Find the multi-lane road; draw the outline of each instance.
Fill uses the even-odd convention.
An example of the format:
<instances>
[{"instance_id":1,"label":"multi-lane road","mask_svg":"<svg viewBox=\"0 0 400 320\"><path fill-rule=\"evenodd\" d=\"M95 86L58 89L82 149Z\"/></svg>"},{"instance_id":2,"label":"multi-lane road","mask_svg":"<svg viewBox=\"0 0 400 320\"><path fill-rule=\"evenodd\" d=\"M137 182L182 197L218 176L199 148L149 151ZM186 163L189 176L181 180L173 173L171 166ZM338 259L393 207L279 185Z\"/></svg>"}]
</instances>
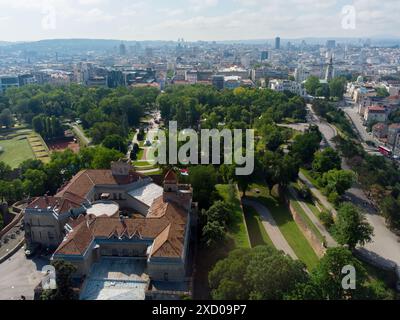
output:
<instances>
[{"instance_id":1,"label":"multi-lane road","mask_svg":"<svg viewBox=\"0 0 400 320\"><path fill-rule=\"evenodd\" d=\"M390 266L394 263L400 266L400 238L390 231L387 227L384 218L377 213L376 210L360 186L356 183L346 194L353 204L359 207L362 211L366 213L366 217L368 221L374 228L374 235L371 243L369 243L362 248L361 251L375 261L382 265ZM308 106L309 112L309 121L318 126L325 139L329 145L335 148L335 145L331 139L337 135L336 129L325 121L321 119L315 114L310 106ZM342 165L344 169L349 170L350 168L346 163L345 159L342 159Z\"/></svg>"}]
</instances>

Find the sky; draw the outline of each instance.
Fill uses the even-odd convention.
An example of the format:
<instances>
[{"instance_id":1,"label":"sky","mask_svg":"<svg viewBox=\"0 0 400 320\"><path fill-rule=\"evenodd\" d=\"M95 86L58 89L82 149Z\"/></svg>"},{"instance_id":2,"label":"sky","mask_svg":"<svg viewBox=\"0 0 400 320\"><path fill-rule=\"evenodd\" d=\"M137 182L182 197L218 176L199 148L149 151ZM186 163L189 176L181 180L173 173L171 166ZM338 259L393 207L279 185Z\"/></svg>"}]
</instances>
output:
<instances>
[{"instance_id":1,"label":"sky","mask_svg":"<svg viewBox=\"0 0 400 320\"><path fill-rule=\"evenodd\" d=\"M0 41L34 41L43 39L84 38L132 40L176 40L183 37L186 41L206 40L204 41L268 39L278 36L285 38L328 37L374 37L379 36L400 37L400 0L394 0L181 0L4 0L0 0Z\"/></svg>"}]
</instances>

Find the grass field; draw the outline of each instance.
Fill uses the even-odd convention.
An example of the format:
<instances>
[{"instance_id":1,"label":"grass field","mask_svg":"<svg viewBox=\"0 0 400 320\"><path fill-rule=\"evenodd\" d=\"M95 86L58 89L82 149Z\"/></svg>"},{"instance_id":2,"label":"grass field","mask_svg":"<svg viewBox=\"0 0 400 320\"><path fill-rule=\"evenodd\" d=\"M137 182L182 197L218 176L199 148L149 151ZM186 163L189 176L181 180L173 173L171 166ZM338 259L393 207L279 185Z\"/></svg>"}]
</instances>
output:
<instances>
[{"instance_id":1,"label":"grass field","mask_svg":"<svg viewBox=\"0 0 400 320\"><path fill-rule=\"evenodd\" d=\"M248 234L244 218L244 214L241 207L239 195L236 189L232 190L230 185L217 185L216 188L219 194L223 200L233 205L232 222L228 229L229 236L230 234L235 241L236 247L241 248L249 248L250 246Z\"/></svg>"},{"instance_id":2,"label":"grass field","mask_svg":"<svg viewBox=\"0 0 400 320\"><path fill-rule=\"evenodd\" d=\"M2 161L14 168L18 167L22 162L28 159L34 159L35 157L29 144L27 138L23 136L21 136L8 140L0 140L0 146L4 149L0 156L0 161Z\"/></svg>"},{"instance_id":3,"label":"grass field","mask_svg":"<svg viewBox=\"0 0 400 320\"><path fill-rule=\"evenodd\" d=\"M248 206L244 206L244 210L245 214L246 222L251 243L251 246L254 247L261 245L269 245L274 246L263 225L261 219L260 215L252 207Z\"/></svg>"},{"instance_id":4,"label":"grass field","mask_svg":"<svg viewBox=\"0 0 400 320\"><path fill-rule=\"evenodd\" d=\"M258 183L250 185L251 192L248 192L247 196L251 199L258 201L266 206L270 211L283 235L299 259L304 262L309 270L311 270L315 267L319 260L316 254L299 228L293 218L287 206L284 202L279 200L277 196L270 195L268 188L263 184ZM253 192L256 188L260 193Z\"/></svg>"}]
</instances>

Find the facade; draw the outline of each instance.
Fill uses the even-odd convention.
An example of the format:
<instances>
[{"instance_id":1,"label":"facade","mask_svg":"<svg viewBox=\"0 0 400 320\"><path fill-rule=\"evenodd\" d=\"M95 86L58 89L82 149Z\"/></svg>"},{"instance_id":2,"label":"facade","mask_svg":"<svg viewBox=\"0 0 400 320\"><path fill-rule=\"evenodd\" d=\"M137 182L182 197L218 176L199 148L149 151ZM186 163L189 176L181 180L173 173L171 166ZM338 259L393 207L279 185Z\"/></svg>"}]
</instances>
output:
<instances>
[{"instance_id":1,"label":"facade","mask_svg":"<svg viewBox=\"0 0 400 320\"><path fill-rule=\"evenodd\" d=\"M388 138L387 142L390 146L394 147L396 144L400 142L399 140L398 142L398 137L400 133L400 124L391 124L388 128L387 136Z\"/></svg>"},{"instance_id":2,"label":"facade","mask_svg":"<svg viewBox=\"0 0 400 320\"><path fill-rule=\"evenodd\" d=\"M212 85L218 90L223 90L224 88L225 77L222 75L214 75L212 78Z\"/></svg>"},{"instance_id":3,"label":"facade","mask_svg":"<svg viewBox=\"0 0 400 320\"><path fill-rule=\"evenodd\" d=\"M171 171L165 176L163 187L157 185L149 178L133 171L128 163L119 161L112 164L112 170L83 170L75 176L52 197L46 196L34 199L25 210L24 217L26 232L26 239L28 244L38 243L46 247L56 248L51 259L68 261L78 269L74 277L87 277L104 261L114 258L124 265L126 261L134 262L139 261L149 281L179 283L185 281L187 272L187 262L191 229L196 223L196 204L192 203L192 190L190 185L179 184L175 173Z\"/></svg>"},{"instance_id":4,"label":"facade","mask_svg":"<svg viewBox=\"0 0 400 320\"><path fill-rule=\"evenodd\" d=\"M269 88L272 90L280 92L288 91L301 96L304 97L308 94L307 93L304 87L300 84L294 81L288 80L287 80L274 79L269 81Z\"/></svg>"},{"instance_id":5,"label":"facade","mask_svg":"<svg viewBox=\"0 0 400 320\"><path fill-rule=\"evenodd\" d=\"M276 37L275 40L275 48L276 50L280 50L281 44L281 39L280 37Z\"/></svg>"},{"instance_id":6,"label":"facade","mask_svg":"<svg viewBox=\"0 0 400 320\"><path fill-rule=\"evenodd\" d=\"M5 92L8 88L13 87L19 87L19 80L18 76L9 76L3 75L5 76L0 76L0 93L1 93Z\"/></svg>"},{"instance_id":7,"label":"facade","mask_svg":"<svg viewBox=\"0 0 400 320\"><path fill-rule=\"evenodd\" d=\"M386 108L379 106L370 106L365 109L364 118L365 123L378 122L386 122L387 118Z\"/></svg>"}]
</instances>

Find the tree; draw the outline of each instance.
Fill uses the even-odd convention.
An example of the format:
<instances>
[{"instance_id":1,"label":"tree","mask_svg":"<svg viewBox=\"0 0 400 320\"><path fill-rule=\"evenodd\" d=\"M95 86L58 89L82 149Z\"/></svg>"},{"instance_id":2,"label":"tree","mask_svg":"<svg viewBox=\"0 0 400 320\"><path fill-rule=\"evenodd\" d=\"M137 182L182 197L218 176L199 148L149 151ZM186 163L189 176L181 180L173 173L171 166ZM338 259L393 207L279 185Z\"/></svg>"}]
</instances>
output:
<instances>
[{"instance_id":1,"label":"tree","mask_svg":"<svg viewBox=\"0 0 400 320\"><path fill-rule=\"evenodd\" d=\"M11 127L14 123L14 120L11 112L10 109L6 108L7 109L3 109L0 114L0 125L3 126L7 128Z\"/></svg>"},{"instance_id":2,"label":"tree","mask_svg":"<svg viewBox=\"0 0 400 320\"><path fill-rule=\"evenodd\" d=\"M364 245L367 243L372 241L373 232L373 228L366 220L364 215L353 205L349 203L345 203L340 207L334 229L334 235L337 241L342 245L348 245L349 249L353 250L358 245Z\"/></svg>"},{"instance_id":3,"label":"tree","mask_svg":"<svg viewBox=\"0 0 400 320\"><path fill-rule=\"evenodd\" d=\"M314 160L312 164L312 167L314 171L320 173L324 173L334 169L340 169L341 167L341 159L339 155L335 150L330 147L328 147L323 150L316 153L314 157Z\"/></svg>"},{"instance_id":4,"label":"tree","mask_svg":"<svg viewBox=\"0 0 400 320\"><path fill-rule=\"evenodd\" d=\"M117 161L122 158L123 158L124 155L116 150L110 149L103 147L97 147L94 153L93 159L91 163L91 167L94 169L109 169L111 166L111 162L116 161Z\"/></svg>"},{"instance_id":5,"label":"tree","mask_svg":"<svg viewBox=\"0 0 400 320\"><path fill-rule=\"evenodd\" d=\"M103 146L107 148L116 150L124 154L128 153L127 152L127 144L125 139L119 135L115 134L114 134L107 136L103 141Z\"/></svg>"},{"instance_id":6,"label":"tree","mask_svg":"<svg viewBox=\"0 0 400 320\"><path fill-rule=\"evenodd\" d=\"M46 185L47 178L46 174L42 171L35 169L28 169L24 175L23 187L25 192L25 194L32 196L39 196L43 195L46 191L45 187Z\"/></svg>"},{"instance_id":7,"label":"tree","mask_svg":"<svg viewBox=\"0 0 400 320\"><path fill-rule=\"evenodd\" d=\"M219 244L225 239L226 231L223 225L217 221L210 221L206 223L207 224L203 227L202 234L203 240L209 248L217 244Z\"/></svg>"},{"instance_id":8,"label":"tree","mask_svg":"<svg viewBox=\"0 0 400 320\"><path fill-rule=\"evenodd\" d=\"M338 247L334 248L329 248L324 256L314 270L310 273L310 281L306 283L300 283L293 292L289 295L289 299L312 300L344 300L360 298L361 299L364 297L366 276L366 272L358 260L354 258L350 251L342 247ZM342 270L344 266L354 266L356 273L356 290L348 289L344 289L342 283L343 277Z\"/></svg>"},{"instance_id":9,"label":"tree","mask_svg":"<svg viewBox=\"0 0 400 320\"><path fill-rule=\"evenodd\" d=\"M400 227L400 201L391 196L386 196L383 200L380 205L383 215L390 226L394 228L399 229Z\"/></svg>"},{"instance_id":10,"label":"tree","mask_svg":"<svg viewBox=\"0 0 400 320\"><path fill-rule=\"evenodd\" d=\"M332 97L336 97L340 99L342 99L345 91L346 79L341 77L336 77L329 82L330 94Z\"/></svg>"},{"instance_id":11,"label":"tree","mask_svg":"<svg viewBox=\"0 0 400 320\"><path fill-rule=\"evenodd\" d=\"M312 129L302 135L296 136L292 145L292 151L295 157L301 160L303 164L311 163L312 160L315 153L319 148L322 137L318 129Z\"/></svg>"},{"instance_id":12,"label":"tree","mask_svg":"<svg viewBox=\"0 0 400 320\"><path fill-rule=\"evenodd\" d=\"M212 290L211 294L214 300L238 299L245 300L251 299L254 300L278 300L282 299L293 290L298 285L307 281L308 277L305 271L305 265L299 261L294 261L288 256L270 246L261 246L250 249L239 249L232 251L226 259L220 260L209 274L209 283Z\"/></svg>"},{"instance_id":13,"label":"tree","mask_svg":"<svg viewBox=\"0 0 400 320\"><path fill-rule=\"evenodd\" d=\"M390 95L386 88L382 87L378 87L376 90L376 93L378 97L388 97Z\"/></svg>"},{"instance_id":14,"label":"tree","mask_svg":"<svg viewBox=\"0 0 400 320\"><path fill-rule=\"evenodd\" d=\"M314 76L309 76L305 83L305 87L307 91L307 93L314 96L316 94L316 90L320 87L320 81L318 77Z\"/></svg>"},{"instance_id":15,"label":"tree","mask_svg":"<svg viewBox=\"0 0 400 320\"><path fill-rule=\"evenodd\" d=\"M190 174L189 179L191 184L193 188L193 200L199 203L200 208L207 208L211 205L212 201L213 193L215 190L215 186L217 182L216 176L216 172L213 166L209 165L210 166L195 166L190 169Z\"/></svg>"},{"instance_id":16,"label":"tree","mask_svg":"<svg viewBox=\"0 0 400 320\"><path fill-rule=\"evenodd\" d=\"M355 180L355 172L348 170L338 170L334 169L327 172L322 176L321 183L325 190L327 194L335 192L340 196L344 195L347 190L351 188Z\"/></svg>"},{"instance_id":17,"label":"tree","mask_svg":"<svg viewBox=\"0 0 400 320\"><path fill-rule=\"evenodd\" d=\"M57 289L53 290L44 290L41 296L41 300L73 300L77 298L73 290L72 277L77 270L75 266L70 263L63 260L56 260L52 261L51 265L55 267L56 275L56 281Z\"/></svg>"}]
</instances>

